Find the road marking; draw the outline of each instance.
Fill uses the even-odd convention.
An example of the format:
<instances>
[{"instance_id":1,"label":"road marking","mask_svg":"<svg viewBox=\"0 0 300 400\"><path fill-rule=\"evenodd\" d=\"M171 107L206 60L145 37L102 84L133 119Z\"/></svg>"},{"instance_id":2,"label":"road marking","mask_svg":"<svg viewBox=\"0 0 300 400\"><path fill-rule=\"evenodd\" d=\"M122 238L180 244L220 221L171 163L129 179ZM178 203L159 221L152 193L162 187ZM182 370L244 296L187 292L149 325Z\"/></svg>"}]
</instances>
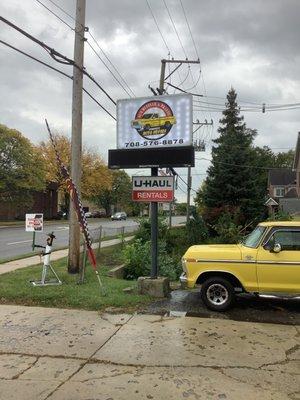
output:
<instances>
[{"instance_id":1,"label":"road marking","mask_svg":"<svg viewBox=\"0 0 300 400\"><path fill-rule=\"evenodd\" d=\"M7 243L7 245L13 245L17 244L24 243L32 242L32 240L24 240L26 241L21 241L15 242Z\"/></svg>"}]
</instances>

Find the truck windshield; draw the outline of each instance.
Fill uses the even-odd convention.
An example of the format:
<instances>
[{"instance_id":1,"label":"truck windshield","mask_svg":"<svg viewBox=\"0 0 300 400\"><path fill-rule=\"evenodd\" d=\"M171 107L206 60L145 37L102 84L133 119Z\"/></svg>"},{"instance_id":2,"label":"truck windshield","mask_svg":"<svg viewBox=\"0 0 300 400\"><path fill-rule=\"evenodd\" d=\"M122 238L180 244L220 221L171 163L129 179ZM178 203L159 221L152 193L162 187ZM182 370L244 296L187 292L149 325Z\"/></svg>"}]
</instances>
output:
<instances>
[{"instance_id":1,"label":"truck windshield","mask_svg":"<svg viewBox=\"0 0 300 400\"><path fill-rule=\"evenodd\" d=\"M266 228L261 226L257 226L251 233L242 240L242 244L247 247L254 248L256 248L258 245L260 241Z\"/></svg>"}]
</instances>

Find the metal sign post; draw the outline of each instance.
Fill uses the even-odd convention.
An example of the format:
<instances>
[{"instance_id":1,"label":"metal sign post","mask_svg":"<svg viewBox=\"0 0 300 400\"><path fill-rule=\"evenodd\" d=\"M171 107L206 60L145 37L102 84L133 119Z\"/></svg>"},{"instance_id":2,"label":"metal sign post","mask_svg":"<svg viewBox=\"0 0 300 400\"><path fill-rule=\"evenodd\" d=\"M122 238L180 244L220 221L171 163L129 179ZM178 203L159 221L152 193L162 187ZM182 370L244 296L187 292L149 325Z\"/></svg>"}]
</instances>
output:
<instances>
[{"instance_id":1,"label":"metal sign post","mask_svg":"<svg viewBox=\"0 0 300 400\"><path fill-rule=\"evenodd\" d=\"M174 200L174 178L169 176L158 176L158 168L151 168L151 177L147 176L135 176L132 178L133 186L132 197L134 201L145 202L150 202L151 218L151 279L156 279L158 275L158 206L158 202L168 202Z\"/></svg>"},{"instance_id":2,"label":"metal sign post","mask_svg":"<svg viewBox=\"0 0 300 400\"><path fill-rule=\"evenodd\" d=\"M157 247L158 241L158 203L152 201L151 204L151 279L156 279L158 275L158 245ZM151 168L151 176L153 177L158 176L158 168Z\"/></svg>"}]
</instances>

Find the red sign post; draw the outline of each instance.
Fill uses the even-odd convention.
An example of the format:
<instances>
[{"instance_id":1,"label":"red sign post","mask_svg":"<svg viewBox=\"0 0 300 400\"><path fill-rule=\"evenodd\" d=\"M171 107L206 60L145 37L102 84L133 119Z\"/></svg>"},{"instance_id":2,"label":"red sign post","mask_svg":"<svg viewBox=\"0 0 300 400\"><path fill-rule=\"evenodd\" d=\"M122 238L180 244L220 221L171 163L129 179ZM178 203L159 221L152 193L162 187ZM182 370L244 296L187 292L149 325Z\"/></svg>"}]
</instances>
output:
<instances>
[{"instance_id":1,"label":"red sign post","mask_svg":"<svg viewBox=\"0 0 300 400\"><path fill-rule=\"evenodd\" d=\"M149 176L143 177L139 176L135 176L131 178L133 184L132 197L133 201L144 202L172 202L174 199L174 178L171 176Z\"/></svg>"}]
</instances>

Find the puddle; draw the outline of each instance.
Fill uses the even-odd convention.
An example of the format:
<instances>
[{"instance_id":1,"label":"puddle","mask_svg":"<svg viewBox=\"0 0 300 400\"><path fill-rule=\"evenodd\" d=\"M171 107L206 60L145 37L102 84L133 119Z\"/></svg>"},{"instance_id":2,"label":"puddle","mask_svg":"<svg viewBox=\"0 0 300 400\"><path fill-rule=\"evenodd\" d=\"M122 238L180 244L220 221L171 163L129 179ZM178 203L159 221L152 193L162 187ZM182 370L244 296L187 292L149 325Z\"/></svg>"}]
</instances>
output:
<instances>
[{"instance_id":1,"label":"puddle","mask_svg":"<svg viewBox=\"0 0 300 400\"><path fill-rule=\"evenodd\" d=\"M141 313L145 313L165 316L165 315L177 317L193 317L227 319L238 321L242 321L296 325L300 325L300 299L264 298L246 294L237 295L236 303L233 308L225 312L215 312L207 309L203 304L200 297L199 289L187 290L179 289L172 291L168 298L156 301L147 306Z\"/></svg>"}]
</instances>

